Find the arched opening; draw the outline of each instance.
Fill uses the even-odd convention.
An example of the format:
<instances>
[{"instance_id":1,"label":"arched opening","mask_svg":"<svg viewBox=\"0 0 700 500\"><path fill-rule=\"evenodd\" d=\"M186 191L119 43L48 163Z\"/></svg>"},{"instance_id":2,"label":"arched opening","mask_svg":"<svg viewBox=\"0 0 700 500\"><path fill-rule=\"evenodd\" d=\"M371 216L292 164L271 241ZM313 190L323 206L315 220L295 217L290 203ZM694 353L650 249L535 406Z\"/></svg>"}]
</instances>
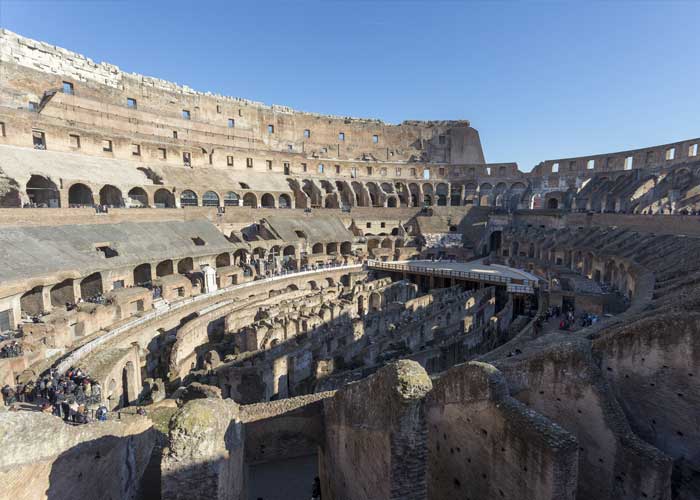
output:
<instances>
[{"instance_id":1,"label":"arched opening","mask_svg":"<svg viewBox=\"0 0 700 500\"><path fill-rule=\"evenodd\" d=\"M340 281L343 286L348 287L350 286L350 275L348 274L346 274L341 276Z\"/></svg>"},{"instance_id":2,"label":"arched opening","mask_svg":"<svg viewBox=\"0 0 700 500\"><path fill-rule=\"evenodd\" d=\"M336 254L338 250L338 244L334 242L333 242L326 244L326 253L330 255L332 254Z\"/></svg>"},{"instance_id":3,"label":"arched opening","mask_svg":"<svg viewBox=\"0 0 700 500\"><path fill-rule=\"evenodd\" d=\"M157 190L154 194L154 206L157 208L174 208L176 207L174 194L169 191L161 188Z\"/></svg>"},{"instance_id":4,"label":"arched opening","mask_svg":"<svg viewBox=\"0 0 700 500\"><path fill-rule=\"evenodd\" d=\"M230 253L226 252L219 254L216 258L216 267L219 268L223 267L227 267L231 265L231 258Z\"/></svg>"},{"instance_id":5,"label":"arched opening","mask_svg":"<svg viewBox=\"0 0 700 500\"><path fill-rule=\"evenodd\" d=\"M105 205L109 207L123 207L124 205L122 194L120 190L114 186L110 185L105 185L100 189L99 195L100 205Z\"/></svg>"},{"instance_id":6,"label":"arched opening","mask_svg":"<svg viewBox=\"0 0 700 500\"><path fill-rule=\"evenodd\" d=\"M225 194L224 199L224 205L227 206L239 206L240 204L240 199L237 193L230 191Z\"/></svg>"},{"instance_id":7,"label":"arched opening","mask_svg":"<svg viewBox=\"0 0 700 500\"><path fill-rule=\"evenodd\" d=\"M235 264L240 266L241 265L247 263L248 259L248 252L243 249L239 249L234 252L233 256Z\"/></svg>"},{"instance_id":8,"label":"arched opening","mask_svg":"<svg viewBox=\"0 0 700 500\"><path fill-rule=\"evenodd\" d=\"M142 264L134 268L133 275L134 286L149 286L152 280L151 273L151 265L147 263Z\"/></svg>"},{"instance_id":9,"label":"arched opening","mask_svg":"<svg viewBox=\"0 0 700 500\"><path fill-rule=\"evenodd\" d=\"M364 298L361 294L358 298L357 310L358 316L363 316L364 312Z\"/></svg>"},{"instance_id":10,"label":"arched opening","mask_svg":"<svg viewBox=\"0 0 700 500\"><path fill-rule=\"evenodd\" d=\"M550 209L558 209L559 203L558 199L556 198L549 198L547 202L547 208Z\"/></svg>"},{"instance_id":11,"label":"arched opening","mask_svg":"<svg viewBox=\"0 0 700 500\"><path fill-rule=\"evenodd\" d=\"M275 206L275 201L274 197L270 194L268 193L264 193L261 199L261 203L262 207L267 208L274 208Z\"/></svg>"},{"instance_id":12,"label":"arched opening","mask_svg":"<svg viewBox=\"0 0 700 500\"><path fill-rule=\"evenodd\" d=\"M436 186L437 206L446 206L447 204L448 192L448 188L447 184L441 183Z\"/></svg>"},{"instance_id":13,"label":"arched opening","mask_svg":"<svg viewBox=\"0 0 700 500\"><path fill-rule=\"evenodd\" d=\"M370 252L375 249L379 247L380 241L381 240L375 239L372 239L368 240L367 245L368 252Z\"/></svg>"},{"instance_id":14,"label":"arched opening","mask_svg":"<svg viewBox=\"0 0 700 500\"><path fill-rule=\"evenodd\" d=\"M325 279L326 283L328 287L334 287L335 285L335 281L331 278L329 277Z\"/></svg>"},{"instance_id":15,"label":"arched opening","mask_svg":"<svg viewBox=\"0 0 700 500\"><path fill-rule=\"evenodd\" d=\"M81 280L80 287L80 295L84 300L90 298L103 294L102 278L100 273L96 272L88 276Z\"/></svg>"},{"instance_id":16,"label":"arched opening","mask_svg":"<svg viewBox=\"0 0 700 500\"><path fill-rule=\"evenodd\" d=\"M160 277L173 274L173 260L168 259L161 262L156 265L156 277Z\"/></svg>"},{"instance_id":17,"label":"arched opening","mask_svg":"<svg viewBox=\"0 0 700 500\"><path fill-rule=\"evenodd\" d=\"M312 290L319 290L317 282L312 280L312 281L307 282L308 288Z\"/></svg>"},{"instance_id":18,"label":"arched opening","mask_svg":"<svg viewBox=\"0 0 700 500\"><path fill-rule=\"evenodd\" d=\"M346 242L342 242L340 248L342 256L343 255L350 255L352 252L352 243L348 241L344 241Z\"/></svg>"},{"instance_id":19,"label":"arched opening","mask_svg":"<svg viewBox=\"0 0 700 500\"><path fill-rule=\"evenodd\" d=\"M43 304L43 286L36 286L22 295L20 299L20 306L22 315L28 315L32 316L39 315L43 310L42 304Z\"/></svg>"},{"instance_id":20,"label":"arched opening","mask_svg":"<svg viewBox=\"0 0 700 500\"><path fill-rule=\"evenodd\" d=\"M136 399L136 393L137 389L136 384L136 375L135 368L132 362L128 361L122 371L122 386L121 407L128 407L130 403Z\"/></svg>"},{"instance_id":21,"label":"arched opening","mask_svg":"<svg viewBox=\"0 0 700 500\"><path fill-rule=\"evenodd\" d=\"M145 190L139 187L134 187L129 191L127 195L129 199L129 207L143 208L148 207L148 196Z\"/></svg>"},{"instance_id":22,"label":"arched opening","mask_svg":"<svg viewBox=\"0 0 700 500\"><path fill-rule=\"evenodd\" d=\"M219 198L218 194L212 191L208 191L203 194L202 199L202 206L213 207L219 207Z\"/></svg>"},{"instance_id":23,"label":"arched opening","mask_svg":"<svg viewBox=\"0 0 700 500\"><path fill-rule=\"evenodd\" d=\"M312 246L312 253L315 254L322 254L324 250L323 245L322 243L317 243Z\"/></svg>"},{"instance_id":24,"label":"arched opening","mask_svg":"<svg viewBox=\"0 0 700 500\"><path fill-rule=\"evenodd\" d=\"M198 206L198 199L197 194L190 190L186 190L181 193L180 198L180 203L181 207L192 206Z\"/></svg>"},{"instance_id":25,"label":"arched opening","mask_svg":"<svg viewBox=\"0 0 700 500\"><path fill-rule=\"evenodd\" d=\"M257 208L257 197L252 193L246 193L243 198L243 203L244 207Z\"/></svg>"},{"instance_id":26,"label":"arched opening","mask_svg":"<svg viewBox=\"0 0 700 500\"><path fill-rule=\"evenodd\" d=\"M388 238L385 238L381 243L381 247L387 249L391 249L392 247L392 240Z\"/></svg>"},{"instance_id":27,"label":"arched opening","mask_svg":"<svg viewBox=\"0 0 700 500\"><path fill-rule=\"evenodd\" d=\"M185 274L192 271L193 269L193 260L190 256L186 258L182 259L178 262L177 266L177 270L178 274Z\"/></svg>"},{"instance_id":28,"label":"arched opening","mask_svg":"<svg viewBox=\"0 0 700 500\"><path fill-rule=\"evenodd\" d=\"M490 251L495 252L499 252L501 248L502 236L502 231L493 231L490 236Z\"/></svg>"},{"instance_id":29,"label":"arched opening","mask_svg":"<svg viewBox=\"0 0 700 500\"><path fill-rule=\"evenodd\" d=\"M74 207L83 207L88 206L92 207L94 203L93 195L91 189L82 183L76 183L69 188L69 206Z\"/></svg>"},{"instance_id":30,"label":"arched opening","mask_svg":"<svg viewBox=\"0 0 700 500\"><path fill-rule=\"evenodd\" d=\"M395 197L391 196L392 197L388 197L387 202L387 206L391 208L396 208L398 205L397 200Z\"/></svg>"},{"instance_id":31,"label":"arched opening","mask_svg":"<svg viewBox=\"0 0 700 500\"><path fill-rule=\"evenodd\" d=\"M50 292L51 304L55 307L65 306L67 304L75 304L75 299L73 283L73 279L66 279L52 287Z\"/></svg>"},{"instance_id":32,"label":"arched opening","mask_svg":"<svg viewBox=\"0 0 700 500\"><path fill-rule=\"evenodd\" d=\"M36 175L32 175L26 186L26 192L30 203L39 207L56 208L60 208L60 196L56 185L46 177Z\"/></svg>"},{"instance_id":33,"label":"arched opening","mask_svg":"<svg viewBox=\"0 0 700 500\"><path fill-rule=\"evenodd\" d=\"M380 310L381 308L381 296L378 292L374 292L370 294L369 299L369 311L371 312L375 312Z\"/></svg>"},{"instance_id":34,"label":"arched opening","mask_svg":"<svg viewBox=\"0 0 700 500\"><path fill-rule=\"evenodd\" d=\"M279 198L279 208L284 209L292 208L291 199L289 195L285 194L281 194Z\"/></svg>"}]
</instances>

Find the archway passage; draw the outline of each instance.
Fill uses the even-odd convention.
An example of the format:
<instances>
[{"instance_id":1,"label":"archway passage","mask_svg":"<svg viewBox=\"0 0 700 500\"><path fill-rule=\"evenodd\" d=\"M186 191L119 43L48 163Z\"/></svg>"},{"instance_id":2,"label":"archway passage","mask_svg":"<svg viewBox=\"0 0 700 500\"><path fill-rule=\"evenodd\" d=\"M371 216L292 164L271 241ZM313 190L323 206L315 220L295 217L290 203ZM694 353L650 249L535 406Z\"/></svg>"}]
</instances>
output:
<instances>
[{"instance_id":1,"label":"archway passage","mask_svg":"<svg viewBox=\"0 0 700 500\"><path fill-rule=\"evenodd\" d=\"M227 206L239 206L240 202L240 200L238 194L234 192L230 191L225 194L224 199L224 205Z\"/></svg>"},{"instance_id":2,"label":"archway passage","mask_svg":"<svg viewBox=\"0 0 700 500\"><path fill-rule=\"evenodd\" d=\"M219 196L214 191L208 191L203 194L202 199L202 205L209 207L219 207Z\"/></svg>"},{"instance_id":3,"label":"archway passage","mask_svg":"<svg viewBox=\"0 0 700 500\"><path fill-rule=\"evenodd\" d=\"M156 273L157 277L167 276L173 274L173 261L169 259L161 262L157 264L156 269Z\"/></svg>"},{"instance_id":4,"label":"archway passage","mask_svg":"<svg viewBox=\"0 0 700 500\"><path fill-rule=\"evenodd\" d=\"M493 252L497 252L501 250L502 235L501 231L493 231L490 236L490 250Z\"/></svg>"},{"instance_id":5,"label":"archway passage","mask_svg":"<svg viewBox=\"0 0 700 500\"><path fill-rule=\"evenodd\" d=\"M176 207L174 194L165 189L158 189L154 195L154 204L156 208L174 208Z\"/></svg>"},{"instance_id":6,"label":"archway passage","mask_svg":"<svg viewBox=\"0 0 700 500\"><path fill-rule=\"evenodd\" d=\"M60 208L60 196L56 185L46 177L36 175L32 175L26 186L27 195L31 204L41 207L54 208Z\"/></svg>"},{"instance_id":7,"label":"archway passage","mask_svg":"<svg viewBox=\"0 0 700 500\"><path fill-rule=\"evenodd\" d=\"M257 200L256 196L252 193L246 193L243 198L243 203L244 207L257 208Z\"/></svg>"},{"instance_id":8,"label":"archway passage","mask_svg":"<svg viewBox=\"0 0 700 500\"><path fill-rule=\"evenodd\" d=\"M265 193L262 197L261 199L261 203L262 207L267 208L275 208L275 201L274 197L270 194L269 193Z\"/></svg>"},{"instance_id":9,"label":"archway passage","mask_svg":"<svg viewBox=\"0 0 700 500\"><path fill-rule=\"evenodd\" d=\"M82 298L85 299L99 295L103 293L103 289L102 280L100 273L96 272L88 276L81 281L80 286L80 293Z\"/></svg>"},{"instance_id":10,"label":"archway passage","mask_svg":"<svg viewBox=\"0 0 700 500\"><path fill-rule=\"evenodd\" d=\"M186 190L181 193L180 198L180 203L182 207L191 206L198 206L198 199L197 194L190 190Z\"/></svg>"},{"instance_id":11,"label":"archway passage","mask_svg":"<svg viewBox=\"0 0 700 500\"><path fill-rule=\"evenodd\" d=\"M558 199L556 198L550 198L547 203L547 208L552 209L558 209L559 203Z\"/></svg>"},{"instance_id":12,"label":"archway passage","mask_svg":"<svg viewBox=\"0 0 700 500\"><path fill-rule=\"evenodd\" d=\"M288 194L281 194L279 198L279 208L285 209L292 208L291 199Z\"/></svg>"},{"instance_id":13,"label":"archway passage","mask_svg":"<svg viewBox=\"0 0 700 500\"><path fill-rule=\"evenodd\" d=\"M111 207L123 207L124 205L122 194L120 190L114 186L110 185L106 185L102 187L99 193L100 205L105 205Z\"/></svg>"},{"instance_id":14,"label":"archway passage","mask_svg":"<svg viewBox=\"0 0 700 500\"><path fill-rule=\"evenodd\" d=\"M193 269L193 260L190 256L186 258L182 259L178 262L177 267L178 274L185 274L192 271Z\"/></svg>"},{"instance_id":15,"label":"archway passage","mask_svg":"<svg viewBox=\"0 0 700 500\"><path fill-rule=\"evenodd\" d=\"M76 183L70 187L68 195L69 199L69 205L73 207L94 206L94 198L91 189L85 185L80 183Z\"/></svg>"},{"instance_id":16,"label":"archway passage","mask_svg":"<svg viewBox=\"0 0 700 500\"><path fill-rule=\"evenodd\" d=\"M73 283L73 279L67 279L53 286L50 292L50 297L52 306L57 307L64 306L67 304L71 304L75 303L75 299Z\"/></svg>"},{"instance_id":17,"label":"archway passage","mask_svg":"<svg viewBox=\"0 0 700 500\"><path fill-rule=\"evenodd\" d=\"M147 286L151 284L151 264L144 263L136 267L133 272L133 281L136 286Z\"/></svg>"},{"instance_id":18,"label":"archway passage","mask_svg":"<svg viewBox=\"0 0 700 500\"><path fill-rule=\"evenodd\" d=\"M230 253L226 252L226 253L219 254L216 258L216 267L218 268L223 267L227 267L231 265L231 258Z\"/></svg>"},{"instance_id":19,"label":"archway passage","mask_svg":"<svg viewBox=\"0 0 700 500\"><path fill-rule=\"evenodd\" d=\"M127 194L129 201L130 206L133 207L143 208L148 207L148 196L145 190L138 187L133 187Z\"/></svg>"},{"instance_id":20,"label":"archway passage","mask_svg":"<svg viewBox=\"0 0 700 500\"><path fill-rule=\"evenodd\" d=\"M33 316L41 313L43 309L42 305L43 303L43 286L37 286L21 295L20 301L21 313Z\"/></svg>"}]
</instances>

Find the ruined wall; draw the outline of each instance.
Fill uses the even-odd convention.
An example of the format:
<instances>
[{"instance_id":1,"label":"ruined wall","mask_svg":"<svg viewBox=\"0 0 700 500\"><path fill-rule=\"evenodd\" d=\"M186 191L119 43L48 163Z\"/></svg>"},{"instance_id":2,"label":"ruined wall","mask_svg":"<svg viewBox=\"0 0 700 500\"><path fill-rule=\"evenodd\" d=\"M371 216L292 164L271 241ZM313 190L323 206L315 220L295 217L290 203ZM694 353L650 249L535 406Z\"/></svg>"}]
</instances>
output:
<instances>
[{"instance_id":1,"label":"ruined wall","mask_svg":"<svg viewBox=\"0 0 700 500\"><path fill-rule=\"evenodd\" d=\"M438 500L449 498L495 498L540 500L553 499L575 499L576 480L577 443L575 438L555 423L529 409L510 396L503 375L490 365L473 362L456 366L441 375L434 383L434 389L427 397L428 459L429 469L428 498Z\"/></svg>"},{"instance_id":2,"label":"ruined wall","mask_svg":"<svg viewBox=\"0 0 700 500\"><path fill-rule=\"evenodd\" d=\"M0 415L0 497L4 500L73 500L77 499L98 500L108 498L137 500L139 492L139 484L151 454L154 438L150 420L144 417L125 417L118 421L97 422L79 426L68 425L59 418L39 412L0 412Z\"/></svg>"},{"instance_id":3,"label":"ruined wall","mask_svg":"<svg viewBox=\"0 0 700 500\"><path fill-rule=\"evenodd\" d=\"M244 444L243 426L240 421L239 406L232 401L213 398L189 400L171 419L169 426L168 447L163 456L161 467L161 489L163 498L171 500L211 499L228 500L242 500L246 499L243 466Z\"/></svg>"},{"instance_id":4,"label":"ruined wall","mask_svg":"<svg viewBox=\"0 0 700 500\"><path fill-rule=\"evenodd\" d=\"M697 410L700 406L700 386L696 380L700 371L700 315L696 311L666 314L634 321L605 333L593 342L594 353L601 358L602 370L614 389L615 394L634 432L642 438L667 454L679 465L684 462L696 471L700 471L700 431L697 425Z\"/></svg>"},{"instance_id":5,"label":"ruined wall","mask_svg":"<svg viewBox=\"0 0 700 500\"><path fill-rule=\"evenodd\" d=\"M424 416L424 396L433 386L426 373L416 362L400 361L386 366L367 379L348 385L336 393L334 397L324 401L324 409L326 429L326 448L320 459L322 475L323 498L335 499L374 500L378 498L410 500L426 498L426 430Z\"/></svg>"},{"instance_id":6,"label":"ruined wall","mask_svg":"<svg viewBox=\"0 0 700 500\"><path fill-rule=\"evenodd\" d=\"M578 483L575 498L582 500L593 498L603 500L651 498L668 499L670 492L670 463L666 456L637 437L632 431L613 393L593 359L589 342L581 339L566 340L561 337L557 345L541 346L538 351L528 352L528 356L517 356L494 363L504 374L513 396L530 408L547 417L575 436L578 442Z\"/></svg>"}]
</instances>

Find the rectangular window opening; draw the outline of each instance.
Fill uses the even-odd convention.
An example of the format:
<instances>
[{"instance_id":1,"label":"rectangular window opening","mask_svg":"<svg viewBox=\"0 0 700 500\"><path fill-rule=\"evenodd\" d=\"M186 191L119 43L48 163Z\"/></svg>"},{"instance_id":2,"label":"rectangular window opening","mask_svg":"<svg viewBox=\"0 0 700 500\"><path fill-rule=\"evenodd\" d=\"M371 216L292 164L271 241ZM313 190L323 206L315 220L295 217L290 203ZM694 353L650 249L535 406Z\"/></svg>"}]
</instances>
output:
<instances>
[{"instance_id":1,"label":"rectangular window opening","mask_svg":"<svg viewBox=\"0 0 700 500\"><path fill-rule=\"evenodd\" d=\"M689 146L688 155L689 156L693 157L698 155L698 144L696 143ZM3 136L4 134L4 125L0 123L0 133L1 131Z\"/></svg>"},{"instance_id":2,"label":"rectangular window opening","mask_svg":"<svg viewBox=\"0 0 700 500\"><path fill-rule=\"evenodd\" d=\"M141 154L140 144L132 144L132 155L135 156L140 156Z\"/></svg>"},{"instance_id":3,"label":"rectangular window opening","mask_svg":"<svg viewBox=\"0 0 700 500\"><path fill-rule=\"evenodd\" d=\"M189 152L183 152L182 157L183 155L183 162L185 166L191 166L191 153Z\"/></svg>"},{"instance_id":4,"label":"rectangular window opening","mask_svg":"<svg viewBox=\"0 0 700 500\"><path fill-rule=\"evenodd\" d=\"M377 135L373 135L372 138L373 143L377 144L379 141L379 136Z\"/></svg>"},{"instance_id":5,"label":"rectangular window opening","mask_svg":"<svg viewBox=\"0 0 700 500\"><path fill-rule=\"evenodd\" d=\"M158 148L159 154L159 158L163 160L165 160L167 157L167 150L164 148Z\"/></svg>"},{"instance_id":6,"label":"rectangular window opening","mask_svg":"<svg viewBox=\"0 0 700 500\"><path fill-rule=\"evenodd\" d=\"M633 156L629 156L625 158L624 163L624 170L631 170L633 166Z\"/></svg>"},{"instance_id":7,"label":"rectangular window opening","mask_svg":"<svg viewBox=\"0 0 700 500\"><path fill-rule=\"evenodd\" d=\"M339 132L338 136L338 140L341 141L345 141L345 136L344 132Z\"/></svg>"},{"instance_id":8,"label":"rectangular window opening","mask_svg":"<svg viewBox=\"0 0 700 500\"><path fill-rule=\"evenodd\" d=\"M231 118L229 118L228 121L228 128L234 128L235 126L235 120Z\"/></svg>"},{"instance_id":9,"label":"rectangular window opening","mask_svg":"<svg viewBox=\"0 0 700 500\"><path fill-rule=\"evenodd\" d=\"M79 149L80 147L80 136L71 134L70 137L69 135L70 139L71 147L74 148Z\"/></svg>"},{"instance_id":10,"label":"rectangular window opening","mask_svg":"<svg viewBox=\"0 0 700 500\"><path fill-rule=\"evenodd\" d=\"M132 109L136 109L137 107L137 103L136 99L132 98L127 98L127 107Z\"/></svg>"},{"instance_id":11,"label":"rectangular window opening","mask_svg":"<svg viewBox=\"0 0 700 500\"><path fill-rule=\"evenodd\" d=\"M249 168L253 168L253 158L246 158L246 167Z\"/></svg>"},{"instance_id":12,"label":"rectangular window opening","mask_svg":"<svg viewBox=\"0 0 700 500\"><path fill-rule=\"evenodd\" d=\"M304 138L310 138L311 134L311 131L309 129L305 129L303 134Z\"/></svg>"},{"instance_id":13,"label":"rectangular window opening","mask_svg":"<svg viewBox=\"0 0 700 500\"><path fill-rule=\"evenodd\" d=\"M63 84L63 93L72 95L73 93L74 95L74 87L73 83L64 81Z\"/></svg>"},{"instance_id":14,"label":"rectangular window opening","mask_svg":"<svg viewBox=\"0 0 700 500\"><path fill-rule=\"evenodd\" d=\"M555 163L552 165L551 172L554 173L558 173L559 171L559 163Z\"/></svg>"},{"instance_id":15,"label":"rectangular window opening","mask_svg":"<svg viewBox=\"0 0 700 500\"><path fill-rule=\"evenodd\" d=\"M270 124L268 124L268 133L270 134L274 134L274 125Z\"/></svg>"},{"instance_id":16,"label":"rectangular window opening","mask_svg":"<svg viewBox=\"0 0 700 500\"><path fill-rule=\"evenodd\" d=\"M112 142L111 140L103 140L102 143L102 148L103 152L111 152L113 151L113 147Z\"/></svg>"},{"instance_id":17,"label":"rectangular window opening","mask_svg":"<svg viewBox=\"0 0 700 500\"><path fill-rule=\"evenodd\" d=\"M191 118L191 114L189 110L184 110L183 108L182 113L182 118L185 120L190 120Z\"/></svg>"},{"instance_id":18,"label":"rectangular window opening","mask_svg":"<svg viewBox=\"0 0 700 500\"><path fill-rule=\"evenodd\" d=\"M227 156L227 165L229 166L233 166L234 164L234 157L232 156Z\"/></svg>"},{"instance_id":19,"label":"rectangular window opening","mask_svg":"<svg viewBox=\"0 0 700 500\"><path fill-rule=\"evenodd\" d=\"M266 160L266 166L268 171L271 171L273 167L273 163L272 160Z\"/></svg>"},{"instance_id":20,"label":"rectangular window opening","mask_svg":"<svg viewBox=\"0 0 700 500\"><path fill-rule=\"evenodd\" d=\"M595 167L595 160L588 160L587 163L587 169L589 170L593 170Z\"/></svg>"},{"instance_id":21,"label":"rectangular window opening","mask_svg":"<svg viewBox=\"0 0 700 500\"><path fill-rule=\"evenodd\" d=\"M676 159L675 158L675 147L670 148L666 149L665 156L665 157L667 161Z\"/></svg>"}]
</instances>

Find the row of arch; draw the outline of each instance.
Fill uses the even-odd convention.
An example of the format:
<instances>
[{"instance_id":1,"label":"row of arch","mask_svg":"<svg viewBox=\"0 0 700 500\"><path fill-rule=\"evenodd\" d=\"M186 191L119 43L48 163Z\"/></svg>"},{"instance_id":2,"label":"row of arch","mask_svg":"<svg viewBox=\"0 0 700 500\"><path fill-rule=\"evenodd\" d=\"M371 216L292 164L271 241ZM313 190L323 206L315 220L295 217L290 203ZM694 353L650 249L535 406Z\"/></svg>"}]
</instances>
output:
<instances>
[{"instance_id":1,"label":"row of arch","mask_svg":"<svg viewBox=\"0 0 700 500\"><path fill-rule=\"evenodd\" d=\"M201 200L197 193L190 189L184 189L178 197L180 207L193 206L215 207L226 206L243 206L253 208L260 206L266 208L293 208L292 199L289 194L283 193L276 197L270 193L262 193L258 204L258 197L255 193L247 192L241 197L236 191L229 191L221 195L214 191L206 191L201 196ZM112 207L123 207L127 205L121 190L113 185L104 185L95 197L92 189L83 183L74 183L68 189L67 197L69 207L81 207L99 205L104 205ZM60 192L55 183L46 177L38 175L32 175L26 185L26 192L30 203L53 208L61 208L61 199ZM146 190L140 187L134 187L127 192L128 205L132 207L139 207L174 208L178 206L175 195L172 191L164 188L157 189L153 194L152 203Z\"/></svg>"}]
</instances>

